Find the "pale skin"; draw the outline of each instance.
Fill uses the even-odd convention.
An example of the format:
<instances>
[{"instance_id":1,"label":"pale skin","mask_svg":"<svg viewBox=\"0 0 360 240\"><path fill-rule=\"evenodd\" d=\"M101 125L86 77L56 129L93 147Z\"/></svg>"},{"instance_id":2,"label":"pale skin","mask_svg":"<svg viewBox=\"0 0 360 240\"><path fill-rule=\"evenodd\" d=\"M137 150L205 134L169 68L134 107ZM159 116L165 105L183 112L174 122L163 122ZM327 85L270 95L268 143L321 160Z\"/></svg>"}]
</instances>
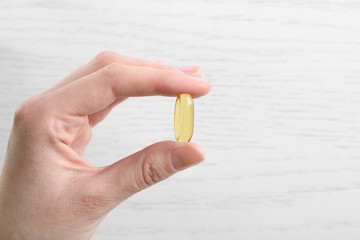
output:
<instances>
[{"instance_id":1,"label":"pale skin","mask_svg":"<svg viewBox=\"0 0 360 240\"><path fill-rule=\"evenodd\" d=\"M103 120L114 107L129 97L159 95L176 97L180 93L188 93L198 98L210 92L211 84L202 79L199 67L191 66L177 68L156 62L124 56L108 51L99 54L92 60L68 76L49 90L24 102L17 108L4 164L0 178L0 239L73 240L90 239L107 213L132 195L180 171L203 161L204 155L200 147L193 142L179 143L172 141L158 142L136 153L105 167L96 167L82 156L91 137L91 128Z\"/></svg>"}]
</instances>

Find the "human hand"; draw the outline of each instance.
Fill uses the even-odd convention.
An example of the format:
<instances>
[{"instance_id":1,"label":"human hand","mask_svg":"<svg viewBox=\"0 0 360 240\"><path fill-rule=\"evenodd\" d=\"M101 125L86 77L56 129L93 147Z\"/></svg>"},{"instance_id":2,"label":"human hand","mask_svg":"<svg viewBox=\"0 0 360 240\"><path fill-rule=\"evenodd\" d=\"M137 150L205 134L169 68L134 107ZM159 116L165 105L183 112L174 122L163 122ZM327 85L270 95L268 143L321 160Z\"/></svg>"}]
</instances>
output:
<instances>
[{"instance_id":1,"label":"human hand","mask_svg":"<svg viewBox=\"0 0 360 240\"><path fill-rule=\"evenodd\" d=\"M156 95L175 96L180 93L189 93L196 97L204 95L211 89L210 84L200 78L199 68L186 67L181 69L144 60L122 56L108 51L100 54L91 61L68 76L62 81L49 90L22 103L16 111L0 182L0 239L48 239L74 240L89 239L106 214L123 201L135 193L164 179L179 171L203 161L203 152L195 143L179 143L171 141L160 142L152 145L109 166L103 167L96 167L82 157L84 151L91 137L91 128L105 118L112 108L128 97Z\"/></svg>"}]
</instances>

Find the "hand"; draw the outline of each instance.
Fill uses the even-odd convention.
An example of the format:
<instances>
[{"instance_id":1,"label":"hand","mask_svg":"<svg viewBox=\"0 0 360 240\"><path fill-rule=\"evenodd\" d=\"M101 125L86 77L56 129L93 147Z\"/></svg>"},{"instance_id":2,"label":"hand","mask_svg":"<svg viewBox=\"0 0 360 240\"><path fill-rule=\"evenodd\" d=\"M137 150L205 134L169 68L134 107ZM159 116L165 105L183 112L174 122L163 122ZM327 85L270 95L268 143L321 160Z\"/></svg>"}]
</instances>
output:
<instances>
[{"instance_id":1,"label":"hand","mask_svg":"<svg viewBox=\"0 0 360 240\"><path fill-rule=\"evenodd\" d=\"M74 240L89 239L106 214L131 195L188 167L203 161L203 152L195 143L180 143L169 141L156 143L109 166L97 168L81 156L91 137L91 128L105 118L112 108L128 97L156 95L175 96L180 93L189 93L196 97L204 95L211 89L210 84L200 78L199 68L193 67L177 68L149 61L122 56L111 52L103 52L49 90L22 103L15 113L14 122L8 145L6 157L0 180L0 239L69 239Z\"/></svg>"}]
</instances>

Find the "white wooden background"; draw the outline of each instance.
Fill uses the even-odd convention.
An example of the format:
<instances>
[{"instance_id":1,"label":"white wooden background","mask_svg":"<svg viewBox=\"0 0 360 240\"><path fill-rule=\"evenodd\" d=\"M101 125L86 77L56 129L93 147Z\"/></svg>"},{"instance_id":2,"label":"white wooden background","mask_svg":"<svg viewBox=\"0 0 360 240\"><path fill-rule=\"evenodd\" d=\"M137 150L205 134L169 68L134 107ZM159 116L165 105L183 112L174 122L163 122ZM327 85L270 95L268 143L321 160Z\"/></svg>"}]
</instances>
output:
<instances>
[{"instance_id":1,"label":"white wooden background","mask_svg":"<svg viewBox=\"0 0 360 240\"><path fill-rule=\"evenodd\" d=\"M0 0L0 161L3 161L14 111L20 102L48 88L99 52L108 49L127 55L154 60L161 60L174 65L200 64L206 77L215 84L210 94L196 100L196 125L193 141L202 145L206 153L206 161L197 167L181 173L136 195L122 204L107 217L95 235L94 240L117 239L139 240L144 239L191 239L300 240L304 239L349 240L360 238L360 1L340 0L190 0L90 1ZM131 98L115 109L105 121L94 129L94 136L85 156L97 165L107 165L157 141L173 139L173 117L174 97Z\"/></svg>"}]
</instances>

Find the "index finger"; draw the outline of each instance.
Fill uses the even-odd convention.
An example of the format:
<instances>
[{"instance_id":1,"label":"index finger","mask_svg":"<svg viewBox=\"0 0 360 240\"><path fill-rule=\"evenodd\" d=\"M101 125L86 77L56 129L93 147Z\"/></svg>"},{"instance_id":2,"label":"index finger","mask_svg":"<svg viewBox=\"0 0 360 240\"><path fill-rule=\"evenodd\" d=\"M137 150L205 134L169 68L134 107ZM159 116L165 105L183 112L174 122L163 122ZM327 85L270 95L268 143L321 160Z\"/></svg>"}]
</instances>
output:
<instances>
[{"instance_id":1,"label":"index finger","mask_svg":"<svg viewBox=\"0 0 360 240\"><path fill-rule=\"evenodd\" d=\"M108 50L102 52L98 54L92 59L87 63L68 75L64 79L54 86L48 90L48 92L64 86L85 76L92 73L97 71L102 68L112 63L118 63L126 65L138 66L151 67L163 69L179 69L172 66L166 65L161 61L155 62L149 60L138 58L122 55ZM179 71L187 72L186 69L182 69L181 66Z\"/></svg>"},{"instance_id":2,"label":"index finger","mask_svg":"<svg viewBox=\"0 0 360 240\"><path fill-rule=\"evenodd\" d=\"M64 109L67 113L75 115L89 115L102 110L121 97L160 95L167 96L176 96L181 93L188 93L196 97L207 94L211 88L210 82L196 77L189 76L184 73L168 69L161 69L149 67L124 65L117 63L113 63L101 69L61 88L53 92L54 95L53 102L59 109Z\"/></svg>"}]
</instances>

